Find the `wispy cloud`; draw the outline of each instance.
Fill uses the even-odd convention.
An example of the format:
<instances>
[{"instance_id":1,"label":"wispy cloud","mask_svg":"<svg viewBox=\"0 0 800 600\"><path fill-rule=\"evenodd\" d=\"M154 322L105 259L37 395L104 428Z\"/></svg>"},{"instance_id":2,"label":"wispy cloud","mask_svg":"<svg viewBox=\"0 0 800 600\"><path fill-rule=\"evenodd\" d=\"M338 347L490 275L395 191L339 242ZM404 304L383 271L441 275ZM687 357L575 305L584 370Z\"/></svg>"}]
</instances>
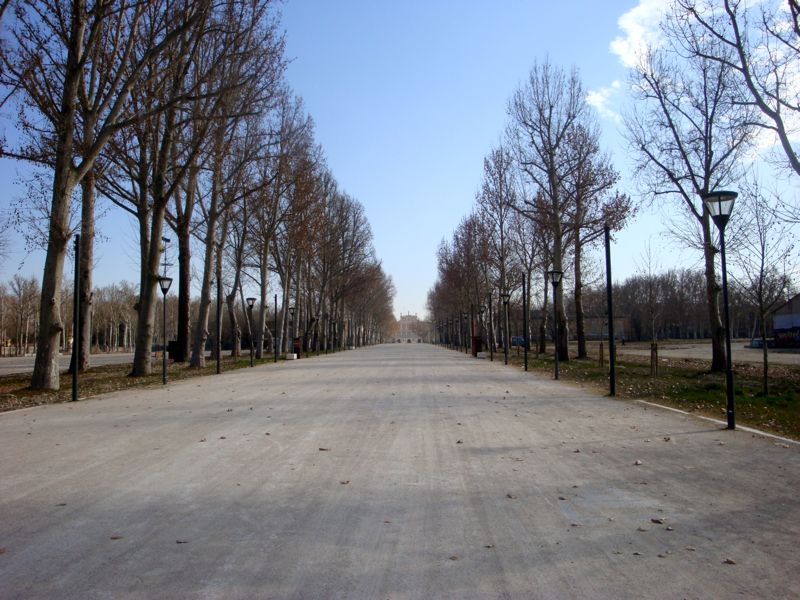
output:
<instances>
[{"instance_id":1,"label":"wispy cloud","mask_svg":"<svg viewBox=\"0 0 800 600\"><path fill-rule=\"evenodd\" d=\"M610 49L612 53L617 55L624 66L631 68L636 66L640 57L648 45L658 46L661 36L659 29L659 24L667 7L667 3L662 0L640 0L638 5L620 16L618 24L624 34L615 38L610 44Z\"/></svg>"},{"instance_id":2,"label":"wispy cloud","mask_svg":"<svg viewBox=\"0 0 800 600\"><path fill-rule=\"evenodd\" d=\"M622 86L619 80L614 80L610 86L601 88L596 90L591 90L587 93L586 100L589 105L595 107L601 117L613 120L618 123L621 123L622 119L619 113L615 111L612 107L614 100Z\"/></svg>"}]
</instances>

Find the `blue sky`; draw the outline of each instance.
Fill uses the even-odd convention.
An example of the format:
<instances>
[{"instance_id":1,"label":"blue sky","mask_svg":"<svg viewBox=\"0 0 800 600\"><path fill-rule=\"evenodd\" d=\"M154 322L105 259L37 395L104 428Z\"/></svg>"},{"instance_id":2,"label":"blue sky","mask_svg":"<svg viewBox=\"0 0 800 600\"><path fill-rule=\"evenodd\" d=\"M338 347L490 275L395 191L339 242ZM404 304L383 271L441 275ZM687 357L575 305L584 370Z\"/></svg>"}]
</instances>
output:
<instances>
[{"instance_id":1,"label":"blue sky","mask_svg":"<svg viewBox=\"0 0 800 600\"><path fill-rule=\"evenodd\" d=\"M373 232L376 251L397 289L395 312L424 314L426 295L436 278L436 249L442 238L449 238L460 220L470 212L481 178L483 157L500 139L506 123L505 103L536 61L546 59L567 69L575 64L600 115L604 144L624 176L629 170L615 115L624 99L625 59L656 22L659 0L622 0L563 2L504 0L492 2L441 0L393 2L359 1L287 0L282 9L289 59L288 80L316 122L316 136L341 187L364 204ZM96 285L104 285L122 279L137 281L138 259L135 225L117 210L105 217L98 227L108 237L97 249ZM658 215L645 212L618 238L614 251L615 279L633 274L648 238L663 244ZM16 270L40 276L43 260L40 251L27 256L18 242L13 258L0 267L0 281L10 278ZM11 184L17 165L0 159L1 209L24 190ZM673 253L661 265L668 267L686 257ZM626 177L619 187L633 191Z\"/></svg>"},{"instance_id":2,"label":"blue sky","mask_svg":"<svg viewBox=\"0 0 800 600\"><path fill-rule=\"evenodd\" d=\"M284 8L288 55L293 58L288 73L289 82L304 100L317 125L317 137L341 186L364 204L374 232L376 250L397 288L395 312L424 314L426 294L436 278L435 251L442 238L449 238L461 219L470 212L481 179L483 157L499 141L506 124L506 102L537 60L548 59L566 69L577 65L585 85L602 110L603 141L621 171L628 170L614 115L614 104L622 101L626 69L622 61L654 22L656 3L616 0L602 2L484 1L410 1L399 3L360 1L329 2L289 0ZM644 214L618 240L627 250L614 253L618 277L635 272L636 262L645 239L659 235L655 216Z\"/></svg>"}]
</instances>

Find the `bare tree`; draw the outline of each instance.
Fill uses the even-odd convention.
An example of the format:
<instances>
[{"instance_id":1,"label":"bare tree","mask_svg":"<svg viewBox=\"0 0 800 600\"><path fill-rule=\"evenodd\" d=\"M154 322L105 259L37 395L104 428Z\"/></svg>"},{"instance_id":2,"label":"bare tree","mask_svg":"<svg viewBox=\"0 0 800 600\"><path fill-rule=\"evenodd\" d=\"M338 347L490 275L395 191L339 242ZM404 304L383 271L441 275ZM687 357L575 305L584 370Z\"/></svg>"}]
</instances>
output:
<instances>
[{"instance_id":1,"label":"bare tree","mask_svg":"<svg viewBox=\"0 0 800 600\"><path fill-rule=\"evenodd\" d=\"M520 282L510 280L509 272L512 247L510 230L512 217L515 212L513 207L518 204L518 182L514 158L508 147L500 146L491 150L489 154L484 160L483 178L480 191L477 195L476 212L484 230L484 234L487 241L488 257L490 267L497 275L496 285L502 293L510 293ZM508 337L508 323L504 322L502 333L503 346L506 351L511 347Z\"/></svg>"},{"instance_id":2,"label":"bare tree","mask_svg":"<svg viewBox=\"0 0 800 600\"><path fill-rule=\"evenodd\" d=\"M38 138L42 141L28 153L24 148L16 156L45 160L52 156L53 179L47 252L42 281L39 341L31 385L35 389L59 387L58 348L63 326L59 312L63 265L69 233L68 212L73 190L94 168L101 151L115 133L141 116L130 112L127 100L132 90L144 80L147 68L166 48L203 18L209 5L207 1L189 3L174 11L152 6L159 1L115 4L109 0L90 4L82 0L67 3L56 0L29 0L20 3L9 26L13 33L14 45L3 53L3 83L25 95L22 102L48 123ZM81 129L80 93L87 81L100 86L92 89L95 93L96 126ZM99 59L110 71L102 82L91 79L92 67ZM139 44L144 21L153 18L149 43ZM25 123L36 126L42 119L35 117ZM43 155L35 156L37 149L47 150Z\"/></svg>"},{"instance_id":3,"label":"bare tree","mask_svg":"<svg viewBox=\"0 0 800 600\"><path fill-rule=\"evenodd\" d=\"M539 206L534 208L543 216L552 235L552 266L554 270L564 271L564 261L567 242L567 212L570 200L565 192L569 178L575 169L574 156L569 147L569 139L575 129L584 122L588 112L583 86L575 69L568 73L546 61L534 65L527 80L514 94L508 105L507 111L511 120L508 131L519 164L538 192ZM559 325L559 352L561 360L568 360L568 343L569 335L563 298L563 284L557 288L556 303Z\"/></svg>"},{"instance_id":4,"label":"bare tree","mask_svg":"<svg viewBox=\"0 0 800 600\"><path fill-rule=\"evenodd\" d=\"M587 118L584 123L574 127L568 136L568 148L572 155L573 168L566 180L564 195L569 201L566 207L567 222L569 227L567 236L573 251L573 275L576 337L578 344L577 358L585 358L587 354L583 297L584 273L584 250L599 241L607 224L612 232L621 230L634 212L629 196L612 191L619 178L608 156L601 152L599 144L599 131L596 125Z\"/></svg>"},{"instance_id":5,"label":"bare tree","mask_svg":"<svg viewBox=\"0 0 800 600\"><path fill-rule=\"evenodd\" d=\"M671 31L684 48L693 56L706 61L714 61L735 73L749 94L743 99L763 116L758 125L778 138L789 169L800 176L800 152L797 145L797 135L800 124L800 103L797 92L798 80L800 76L800 25L798 21L798 2L794 0L783 1L749 2L742 0L723 0L720 11L719 1L703 0L678 0L679 14L698 29L702 35L684 36L685 25ZM714 38L715 44L704 43L706 37Z\"/></svg>"},{"instance_id":6,"label":"bare tree","mask_svg":"<svg viewBox=\"0 0 800 600\"><path fill-rule=\"evenodd\" d=\"M765 396L769 393L769 369L767 335L767 316L784 301L791 283L792 261L796 260L794 236L789 225L780 221L775 210L775 202L770 203L757 181L752 182L744 189L737 207L737 219L742 223L737 236L739 243L734 246L732 277L750 302L756 307L759 328L763 351L763 366L762 391Z\"/></svg>"},{"instance_id":7,"label":"bare tree","mask_svg":"<svg viewBox=\"0 0 800 600\"><path fill-rule=\"evenodd\" d=\"M625 118L626 138L638 158L636 172L643 194L649 198L667 197L677 199L682 213L690 216L700 228L702 239L699 245L703 252L706 280L706 291L713 352L711 370L722 371L725 365L724 332L719 311L719 285L716 278L714 259L716 252L708 214L703 202L704 195L735 180L741 172L740 161L753 136L753 115L741 101L741 90L730 67L723 63L699 57L683 58L680 51L681 45L675 38L676 33L723 52L719 42L705 37L690 26L679 30L676 26L669 41L673 45L649 51L632 74L635 104ZM669 23L681 23L673 18Z\"/></svg>"}]
</instances>

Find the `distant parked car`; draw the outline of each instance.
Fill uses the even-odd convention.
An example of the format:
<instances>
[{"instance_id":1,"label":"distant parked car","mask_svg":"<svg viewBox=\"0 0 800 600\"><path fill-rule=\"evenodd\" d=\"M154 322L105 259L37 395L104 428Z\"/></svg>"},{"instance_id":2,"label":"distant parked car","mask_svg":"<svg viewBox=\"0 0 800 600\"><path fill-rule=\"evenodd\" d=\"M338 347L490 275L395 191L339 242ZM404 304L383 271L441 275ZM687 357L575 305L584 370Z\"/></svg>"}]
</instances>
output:
<instances>
[{"instance_id":1,"label":"distant parked car","mask_svg":"<svg viewBox=\"0 0 800 600\"><path fill-rule=\"evenodd\" d=\"M511 345L514 346L524 347L525 342L524 341L524 337L522 336L512 336L511 339Z\"/></svg>"}]
</instances>

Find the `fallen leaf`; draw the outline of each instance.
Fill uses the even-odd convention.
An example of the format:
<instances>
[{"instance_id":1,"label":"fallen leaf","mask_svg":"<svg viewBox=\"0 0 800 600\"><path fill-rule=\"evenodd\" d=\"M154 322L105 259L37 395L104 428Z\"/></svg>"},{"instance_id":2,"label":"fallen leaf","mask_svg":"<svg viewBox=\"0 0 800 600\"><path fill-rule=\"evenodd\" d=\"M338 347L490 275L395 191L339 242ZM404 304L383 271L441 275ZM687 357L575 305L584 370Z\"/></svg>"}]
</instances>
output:
<instances>
[{"instance_id":1,"label":"fallen leaf","mask_svg":"<svg viewBox=\"0 0 800 600\"><path fill-rule=\"evenodd\" d=\"M222 440L226 439L226 436L220 436L219 439Z\"/></svg>"},{"instance_id":2,"label":"fallen leaf","mask_svg":"<svg viewBox=\"0 0 800 600\"><path fill-rule=\"evenodd\" d=\"M488 545L484 545L484 548L489 549L491 549L495 547L494 544L490 544Z\"/></svg>"},{"instance_id":3,"label":"fallen leaf","mask_svg":"<svg viewBox=\"0 0 800 600\"><path fill-rule=\"evenodd\" d=\"M113 535L109 538L112 540L118 540L123 539L123 536L117 535Z\"/></svg>"},{"instance_id":4,"label":"fallen leaf","mask_svg":"<svg viewBox=\"0 0 800 600\"><path fill-rule=\"evenodd\" d=\"M723 562L724 564L735 565L737 564L736 561L730 558L726 558Z\"/></svg>"},{"instance_id":5,"label":"fallen leaf","mask_svg":"<svg viewBox=\"0 0 800 600\"><path fill-rule=\"evenodd\" d=\"M580 449L576 449L575 451L574 449L574 453L581 453L581 450Z\"/></svg>"},{"instance_id":6,"label":"fallen leaf","mask_svg":"<svg viewBox=\"0 0 800 600\"><path fill-rule=\"evenodd\" d=\"M451 561L455 561L459 560L459 557L456 555L452 555L454 556L450 556L449 558Z\"/></svg>"},{"instance_id":7,"label":"fallen leaf","mask_svg":"<svg viewBox=\"0 0 800 600\"><path fill-rule=\"evenodd\" d=\"M637 528L637 531L641 532L645 532L649 530L648 529L640 526L640 527Z\"/></svg>"},{"instance_id":8,"label":"fallen leaf","mask_svg":"<svg viewBox=\"0 0 800 600\"><path fill-rule=\"evenodd\" d=\"M319 447L318 451L330 451L330 449L328 448Z\"/></svg>"},{"instance_id":9,"label":"fallen leaf","mask_svg":"<svg viewBox=\"0 0 800 600\"><path fill-rule=\"evenodd\" d=\"M663 524L665 523L665 519L661 518L651 518L651 523L658 524Z\"/></svg>"},{"instance_id":10,"label":"fallen leaf","mask_svg":"<svg viewBox=\"0 0 800 600\"><path fill-rule=\"evenodd\" d=\"M199 441L202 442L206 442L206 438L203 438Z\"/></svg>"},{"instance_id":11,"label":"fallen leaf","mask_svg":"<svg viewBox=\"0 0 800 600\"><path fill-rule=\"evenodd\" d=\"M61 507L66 506L67 506L67 503L60 503L55 506Z\"/></svg>"},{"instance_id":12,"label":"fallen leaf","mask_svg":"<svg viewBox=\"0 0 800 600\"><path fill-rule=\"evenodd\" d=\"M633 552L633 555L636 556L641 556L641 553L637 551L638 552Z\"/></svg>"},{"instance_id":13,"label":"fallen leaf","mask_svg":"<svg viewBox=\"0 0 800 600\"><path fill-rule=\"evenodd\" d=\"M185 540L176 540L176 544L188 544L189 542Z\"/></svg>"},{"instance_id":14,"label":"fallen leaf","mask_svg":"<svg viewBox=\"0 0 800 600\"><path fill-rule=\"evenodd\" d=\"M461 440L457 440L456 444L463 444L463 441Z\"/></svg>"},{"instance_id":15,"label":"fallen leaf","mask_svg":"<svg viewBox=\"0 0 800 600\"><path fill-rule=\"evenodd\" d=\"M339 484L346 485L350 483L350 480L343 480L339 482L341 483Z\"/></svg>"},{"instance_id":16,"label":"fallen leaf","mask_svg":"<svg viewBox=\"0 0 800 600\"><path fill-rule=\"evenodd\" d=\"M691 546L688 546L684 549L691 552L697 551L696 550L695 548Z\"/></svg>"},{"instance_id":17,"label":"fallen leaf","mask_svg":"<svg viewBox=\"0 0 800 600\"><path fill-rule=\"evenodd\" d=\"M559 496L558 499L564 501L562 500L566 500L566 498L562 496Z\"/></svg>"},{"instance_id":18,"label":"fallen leaf","mask_svg":"<svg viewBox=\"0 0 800 600\"><path fill-rule=\"evenodd\" d=\"M644 463L640 460L636 460L633 464L636 466L639 466L643 464Z\"/></svg>"},{"instance_id":19,"label":"fallen leaf","mask_svg":"<svg viewBox=\"0 0 800 600\"><path fill-rule=\"evenodd\" d=\"M669 526L667 528L666 526L666 531L674 531L673 527Z\"/></svg>"},{"instance_id":20,"label":"fallen leaf","mask_svg":"<svg viewBox=\"0 0 800 600\"><path fill-rule=\"evenodd\" d=\"M511 494L512 493L507 493L506 496L506 498L510 499L514 499L518 498L516 496Z\"/></svg>"},{"instance_id":21,"label":"fallen leaf","mask_svg":"<svg viewBox=\"0 0 800 600\"><path fill-rule=\"evenodd\" d=\"M671 438L670 436L666 436L662 439L666 442L668 442L672 439Z\"/></svg>"}]
</instances>

